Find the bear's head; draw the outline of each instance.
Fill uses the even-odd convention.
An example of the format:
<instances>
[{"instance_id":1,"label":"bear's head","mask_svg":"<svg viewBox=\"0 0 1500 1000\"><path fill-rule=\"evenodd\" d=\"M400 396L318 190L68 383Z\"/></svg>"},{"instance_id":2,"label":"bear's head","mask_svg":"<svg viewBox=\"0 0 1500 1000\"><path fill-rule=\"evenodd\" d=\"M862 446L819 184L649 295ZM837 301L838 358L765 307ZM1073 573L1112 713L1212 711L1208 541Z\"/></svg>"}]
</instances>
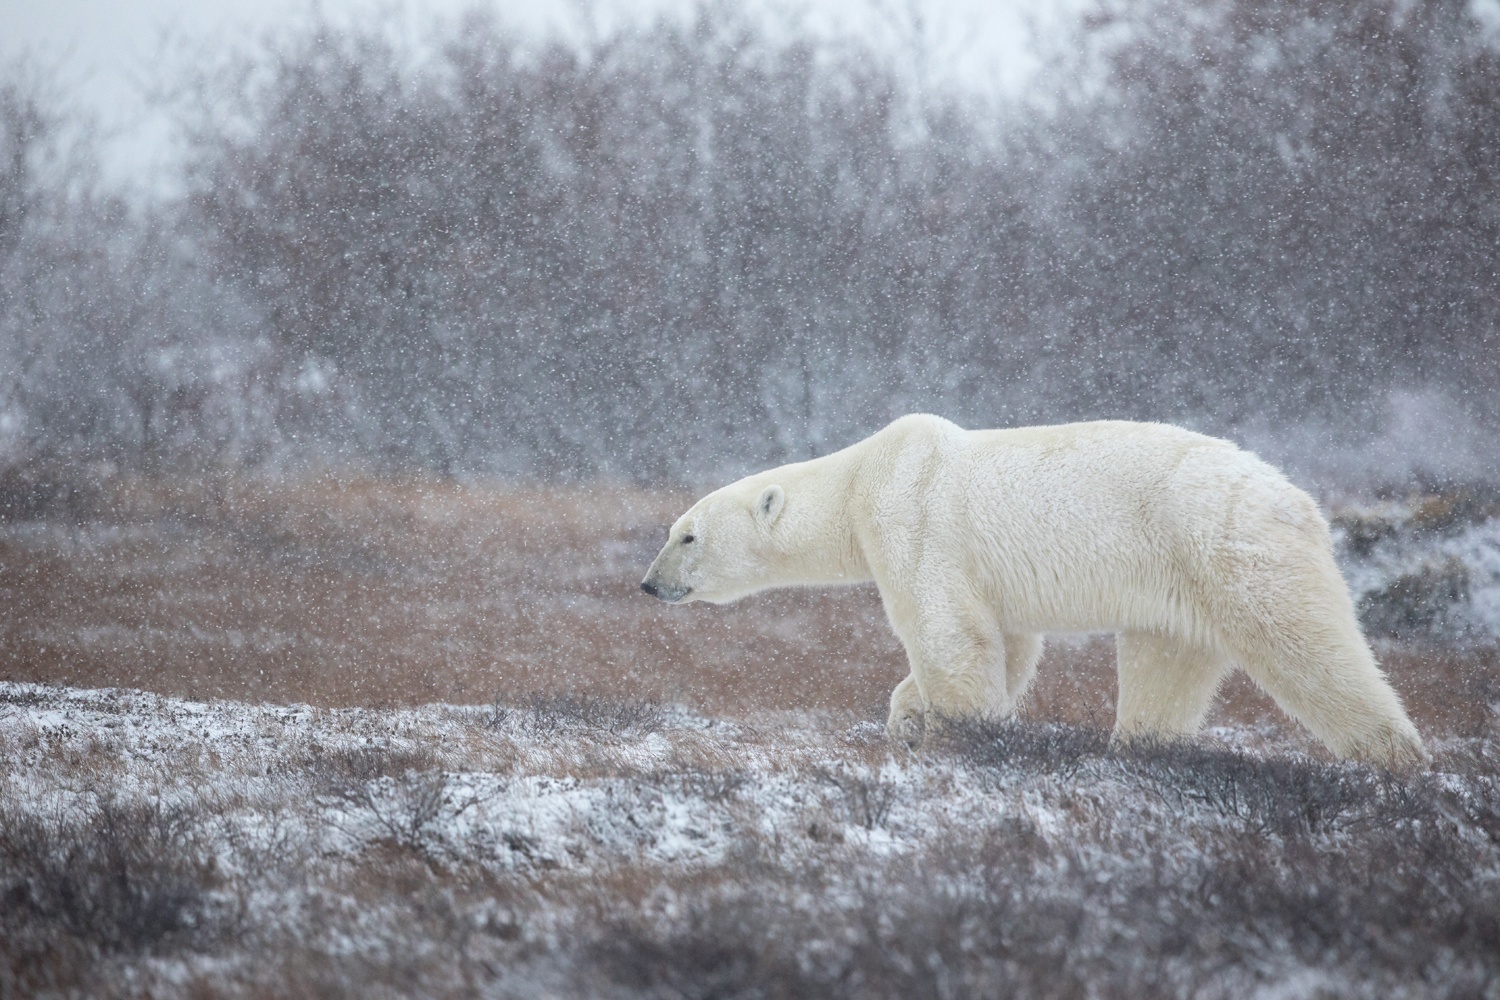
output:
<instances>
[{"instance_id":1,"label":"bear's head","mask_svg":"<svg viewBox=\"0 0 1500 1000\"><path fill-rule=\"evenodd\" d=\"M672 525L667 543L651 565L640 587L644 592L670 603L684 603L697 600L718 604L730 602L777 583L776 574L781 564L776 528L785 504L785 493L780 485L757 484L748 480L728 486L704 497Z\"/></svg>"}]
</instances>

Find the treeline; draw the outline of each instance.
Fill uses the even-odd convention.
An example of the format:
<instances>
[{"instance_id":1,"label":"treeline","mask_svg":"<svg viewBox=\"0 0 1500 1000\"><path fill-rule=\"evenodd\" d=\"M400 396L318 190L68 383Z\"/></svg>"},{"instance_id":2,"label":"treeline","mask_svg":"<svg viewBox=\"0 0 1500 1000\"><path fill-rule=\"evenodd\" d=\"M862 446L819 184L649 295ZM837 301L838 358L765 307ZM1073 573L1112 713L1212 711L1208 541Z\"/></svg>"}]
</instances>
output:
<instances>
[{"instance_id":1,"label":"treeline","mask_svg":"<svg viewBox=\"0 0 1500 1000\"><path fill-rule=\"evenodd\" d=\"M1481 424L1500 413L1500 54L1465 1L1341 0L1319 5L1131 0L1097 5L1037 80L1029 98L999 109L911 85L884 60L856 45L783 38L721 4L578 47L518 45L495 20L469 16L418 62L381 33L315 26L243 55L235 71L213 77L198 115L183 115L190 140L181 199L134 213L78 173L57 170L60 124L19 77L0 90L1 448L7 459L100 458L137 466L349 461L462 475L689 480L829 450L908 410L934 410L974 426L1104 416L1174 419L1216 432L1321 424L1368 433L1392 390L1436 391Z\"/></svg>"}]
</instances>

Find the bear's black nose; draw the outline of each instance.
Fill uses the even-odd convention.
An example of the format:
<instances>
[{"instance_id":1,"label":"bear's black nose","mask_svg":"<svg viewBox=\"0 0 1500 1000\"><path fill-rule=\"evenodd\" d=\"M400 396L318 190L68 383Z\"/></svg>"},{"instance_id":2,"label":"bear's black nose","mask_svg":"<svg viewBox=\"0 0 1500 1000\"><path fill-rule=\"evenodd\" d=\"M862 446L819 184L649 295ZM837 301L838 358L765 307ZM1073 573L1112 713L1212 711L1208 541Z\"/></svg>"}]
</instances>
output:
<instances>
[{"instance_id":1,"label":"bear's black nose","mask_svg":"<svg viewBox=\"0 0 1500 1000\"><path fill-rule=\"evenodd\" d=\"M648 580L641 583L641 590L653 597L659 597L659 591L657 587Z\"/></svg>"}]
</instances>

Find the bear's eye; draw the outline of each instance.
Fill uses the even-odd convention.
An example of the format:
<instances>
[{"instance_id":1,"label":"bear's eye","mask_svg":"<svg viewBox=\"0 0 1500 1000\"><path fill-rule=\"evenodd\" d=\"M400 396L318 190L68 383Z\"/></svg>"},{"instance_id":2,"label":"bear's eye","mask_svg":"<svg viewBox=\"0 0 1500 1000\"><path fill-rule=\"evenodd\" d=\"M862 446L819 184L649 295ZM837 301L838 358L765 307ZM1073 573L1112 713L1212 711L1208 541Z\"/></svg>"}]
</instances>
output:
<instances>
[{"instance_id":1,"label":"bear's eye","mask_svg":"<svg viewBox=\"0 0 1500 1000\"><path fill-rule=\"evenodd\" d=\"M681 539L682 544L690 544L695 540L695 536L691 534L685 534Z\"/></svg>"}]
</instances>

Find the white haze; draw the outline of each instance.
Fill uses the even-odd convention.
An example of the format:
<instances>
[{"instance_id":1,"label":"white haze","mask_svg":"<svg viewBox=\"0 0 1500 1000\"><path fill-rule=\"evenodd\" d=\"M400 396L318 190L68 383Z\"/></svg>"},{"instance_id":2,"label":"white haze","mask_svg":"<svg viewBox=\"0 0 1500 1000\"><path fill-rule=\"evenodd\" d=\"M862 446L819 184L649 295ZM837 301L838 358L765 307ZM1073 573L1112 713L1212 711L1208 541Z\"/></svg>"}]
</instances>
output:
<instances>
[{"instance_id":1,"label":"white haze","mask_svg":"<svg viewBox=\"0 0 1500 1000\"><path fill-rule=\"evenodd\" d=\"M182 154L162 88L194 66L219 57L235 43L303 24L320 15L339 26L357 25L375 15L394 16L404 44L418 43L436 27L475 9L491 9L521 36L535 40L558 36L580 42L632 21L687 14L693 5L677 0L540 0L526 4L504 0L418 0L406 4L382 0L93 0L0 0L0 61L28 60L57 73L69 97L104 130L100 165L106 182L139 195L160 196L176 193L174 169ZM1032 79L1040 64L1032 40L1056 26L1078 1L1003 0L754 0L769 16L821 36L855 35L891 53L907 73L933 86L954 86L990 95L1014 93Z\"/></svg>"}]
</instances>

